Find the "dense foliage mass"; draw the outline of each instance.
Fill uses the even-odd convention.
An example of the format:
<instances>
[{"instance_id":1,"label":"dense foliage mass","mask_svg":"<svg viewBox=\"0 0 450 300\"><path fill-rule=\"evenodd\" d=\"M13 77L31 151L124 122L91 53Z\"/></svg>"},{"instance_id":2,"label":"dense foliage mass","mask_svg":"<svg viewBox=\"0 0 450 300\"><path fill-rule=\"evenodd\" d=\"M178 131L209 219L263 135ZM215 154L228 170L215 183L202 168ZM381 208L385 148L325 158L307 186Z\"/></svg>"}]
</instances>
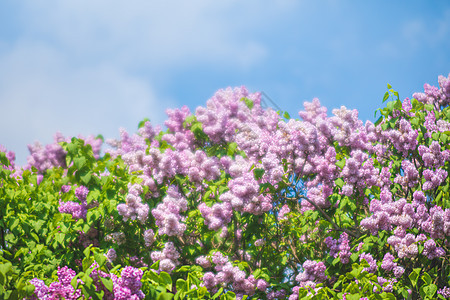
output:
<instances>
[{"instance_id":1,"label":"dense foliage mass","mask_svg":"<svg viewBox=\"0 0 450 300\"><path fill-rule=\"evenodd\" d=\"M439 76L439 88L425 84L425 90L401 101L389 85L383 101L390 100L376 123L359 121L357 110L335 109L330 117L317 99L304 104L305 110L299 112L300 120L261 106L260 93L251 94L244 88L220 90L202 107L191 113L187 107L167 111L166 131L147 121L140 122L138 133L131 135L122 129L119 140L108 140L109 148L101 155L102 139L92 137L67 139L58 134L53 145L29 145L30 154L26 167L15 166L13 153L0 147L0 299L57 299L246 299L420 299L450 298L450 209L448 172L450 167L450 77Z\"/></svg>"}]
</instances>

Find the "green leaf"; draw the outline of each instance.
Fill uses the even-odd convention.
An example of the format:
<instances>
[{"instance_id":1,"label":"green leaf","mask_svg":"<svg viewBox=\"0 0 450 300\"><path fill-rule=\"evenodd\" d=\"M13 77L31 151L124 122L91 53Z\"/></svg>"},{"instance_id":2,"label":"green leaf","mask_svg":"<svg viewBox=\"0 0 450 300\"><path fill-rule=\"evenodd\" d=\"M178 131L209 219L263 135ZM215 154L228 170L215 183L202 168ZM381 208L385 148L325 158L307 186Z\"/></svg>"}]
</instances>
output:
<instances>
[{"instance_id":1,"label":"green leaf","mask_svg":"<svg viewBox=\"0 0 450 300\"><path fill-rule=\"evenodd\" d=\"M222 287L213 295L212 299L215 299L221 295L223 291L223 288Z\"/></svg>"},{"instance_id":2,"label":"green leaf","mask_svg":"<svg viewBox=\"0 0 450 300\"><path fill-rule=\"evenodd\" d=\"M245 97L240 100L243 101L244 101L246 105L249 109L252 109L254 105L253 101Z\"/></svg>"},{"instance_id":3,"label":"green leaf","mask_svg":"<svg viewBox=\"0 0 450 300\"><path fill-rule=\"evenodd\" d=\"M171 291L172 289L172 280L169 274L165 272L161 272L159 275L159 276L162 281L166 286L165 286L167 290Z\"/></svg>"},{"instance_id":4,"label":"green leaf","mask_svg":"<svg viewBox=\"0 0 450 300\"><path fill-rule=\"evenodd\" d=\"M358 300L362 297L361 296L358 292L357 294L347 294L346 297L347 300Z\"/></svg>"},{"instance_id":5,"label":"green leaf","mask_svg":"<svg viewBox=\"0 0 450 300\"><path fill-rule=\"evenodd\" d=\"M6 262L8 263L2 264L4 263L0 264L0 273L4 274L5 278L6 276L6 275L12 268L12 264L10 262Z\"/></svg>"},{"instance_id":6,"label":"green leaf","mask_svg":"<svg viewBox=\"0 0 450 300\"><path fill-rule=\"evenodd\" d=\"M88 172L82 172L82 175L80 177L81 181L86 185L88 185L90 181L92 176L92 172L90 171L86 171Z\"/></svg>"},{"instance_id":7,"label":"green leaf","mask_svg":"<svg viewBox=\"0 0 450 300\"><path fill-rule=\"evenodd\" d=\"M97 262L100 267L102 267L105 263L107 259L103 254L98 253L94 253L94 258L96 262Z\"/></svg>"},{"instance_id":8,"label":"green leaf","mask_svg":"<svg viewBox=\"0 0 450 300\"><path fill-rule=\"evenodd\" d=\"M230 291L229 290L226 294L222 295L220 299L223 300L235 300L236 298L236 297L235 293L234 293Z\"/></svg>"},{"instance_id":9,"label":"green leaf","mask_svg":"<svg viewBox=\"0 0 450 300\"><path fill-rule=\"evenodd\" d=\"M340 187L341 188L343 187L344 183L344 181L340 178L336 179L335 182L336 186Z\"/></svg>"},{"instance_id":10,"label":"green leaf","mask_svg":"<svg viewBox=\"0 0 450 300\"><path fill-rule=\"evenodd\" d=\"M426 272L421 276L423 277L421 277L424 282L428 285L431 284L432 280L431 276L427 273Z\"/></svg>"},{"instance_id":11,"label":"green leaf","mask_svg":"<svg viewBox=\"0 0 450 300\"><path fill-rule=\"evenodd\" d=\"M229 144L228 147L227 151L227 155L232 156L234 155L238 146L237 143L233 142Z\"/></svg>"},{"instance_id":12,"label":"green leaf","mask_svg":"<svg viewBox=\"0 0 450 300\"><path fill-rule=\"evenodd\" d=\"M374 124L376 126L378 126L381 122L383 120L383 116L380 116Z\"/></svg>"},{"instance_id":13,"label":"green leaf","mask_svg":"<svg viewBox=\"0 0 450 300\"><path fill-rule=\"evenodd\" d=\"M434 295L436 292L438 288L437 287L435 284L430 284L428 285L423 287L423 288L425 295L432 299L433 299Z\"/></svg>"},{"instance_id":14,"label":"green leaf","mask_svg":"<svg viewBox=\"0 0 450 300\"><path fill-rule=\"evenodd\" d=\"M335 163L336 165L337 166L342 169L344 168L346 162L345 158L344 158L340 160Z\"/></svg>"},{"instance_id":15,"label":"green leaf","mask_svg":"<svg viewBox=\"0 0 450 300\"><path fill-rule=\"evenodd\" d=\"M257 168L253 170L255 178L256 179L261 179L265 172L265 169L259 168Z\"/></svg>"},{"instance_id":16,"label":"green leaf","mask_svg":"<svg viewBox=\"0 0 450 300\"><path fill-rule=\"evenodd\" d=\"M414 288L417 284L420 273L421 268L415 268L410 274L409 276L408 276Z\"/></svg>"},{"instance_id":17,"label":"green leaf","mask_svg":"<svg viewBox=\"0 0 450 300\"><path fill-rule=\"evenodd\" d=\"M169 293L163 292L162 293L158 295L157 300L171 300L174 296L174 295Z\"/></svg>"},{"instance_id":18,"label":"green leaf","mask_svg":"<svg viewBox=\"0 0 450 300\"><path fill-rule=\"evenodd\" d=\"M177 280L176 285L177 292L186 292L188 288L185 280L184 280L180 278L180 279Z\"/></svg>"},{"instance_id":19,"label":"green leaf","mask_svg":"<svg viewBox=\"0 0 450 300\"><path fill-rule=\"evenodd\" d=\"M78 158L74 158L73 163L74 161L74 165L78 168L76 169L80 170L85 166L86 162L86 158L84 157L76 157Z\"/></svg>"},{"instance_id":20,"label":"green leaf","mask_svg":"<svg viewBox=\"0 0 450 300\"><path fill-rule=\"evenodd\" d=\"M103 284L111 293L113 290L113 283L111 279L109 278L100 277Z\"/></svg>"},{"instance_id":21,"label":"green leaf","mask_svg":"<svg viewBox=\"0 0 450 300\"><path fill-rule=\"evenodd\" d=\"M384 103L389 97L389 92L385 92L382 103Z\"/></svg>"},{"instance_id":22,"label":"green leaf","mask_svg":"<svg viewBox=\"0 0 450 300\"><path fill-rule=\"evenodd\" d=\"M144 127L146 122L150 122L150 119L148 118L144 118L143 120L139 122L138 127L139 130L141 128Z\"/></svg>"}]
</instances>

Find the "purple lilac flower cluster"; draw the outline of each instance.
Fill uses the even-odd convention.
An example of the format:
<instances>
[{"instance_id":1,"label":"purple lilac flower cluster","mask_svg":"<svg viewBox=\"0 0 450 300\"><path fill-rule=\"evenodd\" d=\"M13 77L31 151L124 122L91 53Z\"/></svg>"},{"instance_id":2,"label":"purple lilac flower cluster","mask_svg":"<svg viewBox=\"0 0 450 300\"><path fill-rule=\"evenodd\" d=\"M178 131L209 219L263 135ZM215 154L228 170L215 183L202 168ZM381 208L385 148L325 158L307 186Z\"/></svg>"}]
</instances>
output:
<instances>
[{"instance_id":1,"label":"purple lilac flower cluster","mask_svg":"<svg viewBox=\"0 0 450 300\"><path fill-rule=\"evenodd\" d=\"M35 286L35 299L62 299L71 299L75 300L81 297L81 289L74 290L71 284L71 280L76 276L76 272L66 266L62 268L58 267L57 276L58 274L58 282L52 282L48 287L42 280L35 278L29 282ZM76 280L80 283L82 283L81 279Z\"/></svg>"},{"instance_id":2,"label":"purple lilac flower cluster","mask_svg":"<svg viewBox=\"0 0 450 300\"><path fill-rule=\"evenodd\" d=\"M79 186L75 191L75 196L79 199L80 203L72 201L62 202L60 199L59 204L60 204L59 208L59 212L71 214L74 219L82 219L86 218L87 210L87 203L86 199L89 191L85 186ZM64 194L70 190L70 186L63 186L61 190Z\"/></svg>"},{"instance_id":3,"label":"purple lilac flower cluster","mask_svg":"<svg viewBox=\"0 0 450 300\"><path fill-rule=\"evenodd\" d=\"M154 263L155 262L160 261L159 264L159 272L163 271L169 273L171 273L179 263L178 259L180 255L175 246L172 242L168 242L164 244L166 245L162 251L154 251L151 253L151 257Z\"/></svg>"},{"instance_id":4,"label":"purple lilac flower cluster","mask_svg":"<svg viewBox=\"0 0 450 300\"><path fill-rule=\"evenodd\" d=\"M393 273L396 278L400 278L403 274L405 270L402 266L397 266L399 265L395 262L394 261L395 257L391 254L390 253L386 253L383 259L381 266L381 268L387 272L393 272Z\"/></svg>"},{"instance_id":5,"label":"purple lilac flower cluster","mask_svg":"<svg viewBox=\"0 0 450 300\"><path fill-rule=\"evenodd\" d=\"M349 263L349 258L351 255L349 243L348 234L346 233L342 233L338 240L336 240L331 237L330 236L325 239L325 242L330 250L330 256L337 257L339 256L341 263L345 264Z\"/></svg>"},{"instance_id":6,"label":"purple lilac flower cluster","mask_svg":"<svg viewBox=\"0 0 450 300\"><path fill-rule=\"evenodd\" d=\"M446 287L443 288L438 290L437 293L441 295L446 299L449 299L450 297L450 288L446 286Z\"/></svg>"},{"instance_id":7,"label":"purple lilac flower cluster","mask_svg":"<svg viewBox=\"0 0 450 300\"><path fill-rule=\"evenodd\" d=\"M302 265L304 271L298 274L295 279L300 285L294 287L292 290L293 293L290 295L289 300L298 300L299 292L300 288L315 288L317 283L323 282L328 278L325 274L326 268L325 264L322 262L307 260Z\"/></svg>"},{"instance_id":8,"label":"purple lilac flower cluster","mask_svg":"<svg viewBox=\"0 0 450 300\"><path fill-rule=\"evenodd\" d=\"M8 151L4 146L0 144L0 152L1 152L5 153L6 157L9 161L10 164L7 169L11 171L15 170L15 152L11 151Z\"/></svg>"},{"instance_id":9,"label":"purple lilac flower cluster","mask_svg":"<svg viewBox=\"0 0 450 300\"><path fill-rule=\"evenodd\" d=\"M123 269L122 268L121 277L119 277L114 274L109 274L100 270L98 264L94 263L91 267L93 269L89 275L93 280L97 292L104 291L104 299L115 300L135 300L144 299L145 296L141 289L142 285L141 281L144 271L128 266ZM71 299L75 300L81 298L81 289L74 290L71 284L71 280L75 277L76 272L67 267L59 268L57 273L59 281L51 283L49 286L45 285L44 281L36 278L29 282L35 286L35 296L31 299ZM113 292L111 292L106 288L100 278L108 278L109 276L113 282ZM77 278L78 284L83 284L82 280Z\"/></svg>"},{"instance_id":10,"label":"purple lilac flower cluster","mask_svg":"<svg viewBox=\"0 0 450 300\"><path fill-rule=\"evenodd\" d=\"M363 269L366 271L370 273L375 273L375 272L377 269L377 263L376 261L370 253L367 253L364 252L359 255L360 261L365 260L369 265L369 267Z\"/></svg>"},{"instance_id":11,"label":"purple lilac flower cluster","mask_svg":"<svg viewBox=\"0 0 450 300\"><path fill-rule=\"evenodd\" d=\"M438 77L439 88L426 84L424 86L424 92L416 93L413 94L413 97L419 101L426 104L437 104L440 106L445 106L450 104L450 79L443 76Z\"/></svg>"},{"instance_id":12,"label":"purple lilac flower cluster","mask_svg":"<svg viewBox=\"0 0 450 300\"><path fill-rule=\"evenodd\" d=\"M129 219L133 220L138 219L141 223L145 223L148 217L149 208L148 204L143 204L140 195L142 192L142 186L138 184L129 184L128 189L129 189L128 194L126 200L126 204L119 204L117 207L119 214L123 216L124 221L127 221Z\"/></svg>"},{"instance_id":13,"label":"purple lilac flower cluster","mask_svg":"<svg viewBox=\"0 0 450 300\"><path fill-rule=\"evenodd\" d=\"M212 272L207 272L204 274L203 281L204 285L208 290L213 291L217 290L217 286L231 285L237 296L250 295L250 296L254 294L256 289L261 291L265 291L269 284L263 279L255 279L253 275L247 276L245 272L241 270L237 266L233 266L226 256L225 256L220 252L214 252L210 258L214 266L215 274ZM211 268L211 263L208 258L201 256L196 260L205 268Z\"/></svg>"},{"instance_id":14,"label":"purple lilac flower cluster","mask_svg":"<svg viewBox=\"0 0 450 300\"><path fill-rule=\"evenodd\" d=\"M167 191L166 195L163 200L156 208L152 210L152 215L154 216L156 224L159 228L159 235L167 234L169 236L182 236L186 229L186 225L181 222L185 220L179 213L186 211L188 202L179 192L177 187L173 186L170 186Z\"/></svg>"},{"instance_id":15,"label":"purple lilac flower cluster","mask_svg":"<svg viewBox=\"0 0 450 300\"><path fill-rule=\"evenodd\" d=\"M65 138L61 133L57 133L54 137L54 144L49 144L44 146L38 142L28 146L30 154L27 158L27 164L23 169L31 169L31 167L35 167L39 173L43 173L46 170L55 167L62 167L66 166L65 158L66 154L62 147L58 144L61 142L70 142L72 138ZM95 158L99 158L100 153L102 144L102 140L95 137L91 135L86 138L80 135L78 138L85 140L85 144L91 145Z\"/></svg>"},{"instance_id":16,"label":"purple lilac flower cluster","mask_svg":"<svg viewBox=\"0 0 450 300\"><path fill-rule=\"evenodd\" d=\"M114 299L117 300L135 300L144 299L145 297L144 293L141 290L142 285L141 280L143 275L143 271L139 269L134 268L129 265L122 270L120 279L115 274L111 274L114 286L113 285Z\"/></svg>"},{"instance_id":17,"label":"purple lilac flower cluster","mask_svg":"<svg viewBox=\"0 0 450 300\"><path fill-rule=\"evenodd\" d=\"M162 139L175 147L175 149L181 151L187 149L192 149L194 141L194 134L189 129L184 127L183 124L188 116L192 114L187 106L184 106L180 109L167 109L166 112L169 118L164 123L170 131L170 133L164 135Z\"/></svg>"},{"instance_id":18,"label":"purple lilac flower cluster","mask_svg":"<svg viewBox=\"0 0 450 300\"><path fill-rule=\"evenodd\" d=\"M252 112L255 113L260 107L260 93L249 94L245 87L233 89L229 88L225 90L219 90L207 103L206 107L199 107L196 111L197 120L201 122L203 126L203 130L213 142L218 143L222 141L229 142L233 140L236 130L240 129L241 124L246 123L249 119L253 118L253 114L252 114L244 101L241 101L242 98L247 98L255 103Z\"/></svg>"},{"instance_id":19,"label":"purple lilac flower cluster","mask_svg":"<svg viewBox=\"0 0 450 300\"><path fill-rule=\"evenodd\" d=\"M155 234L153 230L152 229L148 229L146 230L145 230L143 235L145 244L146 247L150 247L153 243L155 240Z\"/></svg>"}]
</instances>

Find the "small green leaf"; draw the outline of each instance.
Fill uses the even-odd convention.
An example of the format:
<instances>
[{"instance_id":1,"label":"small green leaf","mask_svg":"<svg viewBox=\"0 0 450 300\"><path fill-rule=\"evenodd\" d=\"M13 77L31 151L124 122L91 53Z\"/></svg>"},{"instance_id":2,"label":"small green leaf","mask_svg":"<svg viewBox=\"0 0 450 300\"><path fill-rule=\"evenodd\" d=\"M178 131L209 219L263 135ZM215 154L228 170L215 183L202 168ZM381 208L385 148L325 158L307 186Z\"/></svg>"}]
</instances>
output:
<instances>
[{"instance_id":1,"label":"small green leaf","mask_svg":"<svg viewBox=\"0 0 450 300\"><path fill-rule=\"evenodd\" d=\"M212 299L215 299L221 295L223 291L223 288L222 287L213 295Z\"/></svg>"},{"instance_id":2,"label":"small green leaf","mask_svg":"<svg viewBox=\"0 0 450 300\"><path fill-rule=\"evenodd\" d=\"M374 124L376 126L378 126L381 122L383 120L383 116L380 116Z\"/></svg>"},{"instance_id":3,"label":"small green leaf","mask_svg":"<svg viewBox=\"0 0 450 300\"><path fill-rule=\"evenodd\" d=\"M100 277L103 284L111 293L113 290L113 283L111 279L109 278Z\"/></svg>"},{"instance_id":4,"label":"small green leaf","mask_svg":"<svg viewBox=\"0 0 450 300\"><path fill-rule=\"evenodd\" d=\"M163 292L162 293L158 295L157 300L171 300L174 296L174 295L169 293Z\"/></svg>"},{"instance_id":5,"label":"small green leaf","mask_svg":"<svg viewBox=\"0 0 450 300\"><path fill-rule=\"evenodd\" d=\"M261 168L257 168L253 170L255 178L256 179L261 179L265 172L265 170Z\"/></svg>"},{"instance_id":6,"label":"small green leaf","mask_svg":"<svg viewBox=\"0 0 450 300\"><path fill-rule=\"evenodd\" d=\"M229 144L228 147L227 151L227 155L232 156L234 155L238 146L237 143L233 142Z\"/></svg>"},{"instance_id":7,"label":"small green leaf","mask_svg":"<svg viewBox=\"0 0 450 300\"><path fill-rule=\"evenodd\" d=\"M6 278L6 274L12 269L12 265L9 261L8 263L2 264L4 263L0 264L0 273L4 274Z\"/></svg>"},{"instance_id":8,"label":"small green leaf","mask_svg":"<svg viewBox=\"0 0 450 300\"><path fill-rule=\"evenodd\" d=\"M409 276L408 276L414 288L417 285L418 277L419 279L420 271L422 269L418 268L415 268L410 274Z\"/></svg>"},{"instance_id":9,"label":"small green leaf","mask_svg":"<svg viewBox=\"0 0 450 300\"><path fill-rule=\"evenodd\" d=\"M254 105L253 101L249 99L244 97L244 98L241 99L241 101L244 101L246 105L249 109L252 109Z\"/></svg>"},{"instance_id":10,"label":"small green leaf","mask_svg":"<svg viewBox=\"0 0 450 300\"><path fill-rule=\"evenodd\" d=\"M337 166L342 169L344 168L346 162L345 159L342 159L340 160L335 163L336 165Z\"/></svg>"},{"instance_id":11,"label":"small green leaf","mask_svg":"<svg viewBox=\"0 0 450 300\"><path fill-rule=\"evenodd\" d=\"M430 284L428 285L423 287L424 292L428 297L432 299L434 296L438 288L437 287L435 284Z\"/></svg>"},{"instance_id":12,"label":"small green leaf","mask_svg":"<svg viewBox=\"0 0 450 300\"><path fill-rule=\"evenodd\" d=\"M146 122L150 122L150 119L148 118L144 118L143 120L139 122L138 127L139 130L141 128L144 127Z\"/></svg>"},{"instance_id":13,"label":"small green leaf","mask_svg":"<svg viewBox=\"0 0 450 300\"><path fill-rule=\"evenodd\" d=\"M385 92L382 103L384 103L389 97L389 92Z\"/></svg>"},{"instance_id":14,"label":"small green leaf","mask_svg":"<svg viewBox=\"0 0 450 300\"><path fill-rule=\"evenodd\" d=\"M103 254L98 253L94 253L94 258L96 262L97 262L100 267L102 267L105 263L107 259Z\"/></svg>"},{"instance_id":15,"label":"small green leaf","mask_svg":"<svg viewBox=\"0 0 450 300\"><path fill-rule=\"evenodd\" d=\"M431 276L427 273L426 272L421 276L423 277L421 277L424 282L428 285L431 284L432 280Z\"/></svg>"},{"instance_id":16,"label":"small green leaf","mask_svg":"<svg viewBox=\"0 0 450 300\"><path fill-rule=\"evenodd\" d=\"M344 181L340 178L336 179L335 182L336 186L340 187L341 188L343 187L344 183Z\"/></svg>"},{"instance_id":17,"label":"small green leaf","mask_svg":"<svg viewBox=\"0 0 450 300\"><path fill-rule=\"evenodd\" d=\"M177 280L176 285L177 292L186 292L188 288L186 284L186 281L180 278L180 279Z\"/></svg>"},{"instance_id":18,"label":"small green leaf","mask_svg":"<svg viewBox=\"0 0 450 300\"><path fill-rule=\"evenodd\" d=\"M74 164L77 168L79 170L83 168L85 166L86 162L86 158L84 157L76 157L78 158L74 158L73 163L74 161Z\"/></svg>"}]
</instances>

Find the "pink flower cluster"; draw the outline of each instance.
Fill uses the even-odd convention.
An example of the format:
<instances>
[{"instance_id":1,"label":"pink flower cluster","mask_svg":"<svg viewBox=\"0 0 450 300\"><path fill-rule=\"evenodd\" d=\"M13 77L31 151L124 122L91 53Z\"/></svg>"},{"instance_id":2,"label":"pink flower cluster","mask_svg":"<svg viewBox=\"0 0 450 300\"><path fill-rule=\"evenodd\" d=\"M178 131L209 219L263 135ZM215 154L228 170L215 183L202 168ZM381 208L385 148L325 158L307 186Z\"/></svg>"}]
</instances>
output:
<instances>
[{"instance_id":1,"label":"pink flower cluster","mask_svg":"<svg viewBox=\"0 0 450 300\"><path fill-rule=\"evenodd\" d=\"M180 256L179 252L176 250L175 245L171 242L166 242L165 245L164 249L161 251L153 251L151 254L152 261L155 262L159 261L159 272L163 271L169 273L171 273L173 270L179 263L178 259Z\"/></svg>"},{"instance_id":2,"label":"pink flower cluster","mask_svg":"<svg viewBox=\"0 0 450 300\"><path fill-rule=\"evenodd\" d=\"M326 274L325 276L326 267L323 262L319 262L315 261L307 260L302 265L304 271L296 276L296 281L299 282L299 287L307 287L305 286L315 287L316 283L320 282L324 282L327 278Z\"/></svg>"},{"instance_id":3,"label":"pink flower cluster","mask_svg":"<svg viewBox=\"0 0 450 300\"><path fill-rule=\"evenodd\" d=\"M338 240L334 239L330 236L325 239L325 242L330 250L330 251L329 255L335 257L339 256L341 263L345 264L349 263L349 258L351 255L349 243L348 234L346 233L342 233Z\"/></svg>"},{"instance_id":4,"label":"pink flower cluster","mask_svg":"<svg viewBox=\"0 0 450 300\"><path fill-rule=\"evenodd\" d=\"M126 200L126 204L122 203L117 206L117 211L118 209L119 214L123 216L124 221L127 221L129 219L133 220L137 219L143 224L147 220L148 216L149 209L148 204L143 204L140 195L142 192L142 186L138 184L132 184L134 185L129 184L128 188L129 188L128 194Z\"/></svg>"},{"instance_id":5,"label":"pink flower cluster","mask_svg":"<svg viewBox=\"0 0 450 300\"><path fill-rule=\"evenodd\" d=\"M213 142L218 143L222 141L229 142L233 140L237 129L239 129L241 124L244 123L250 119L252 115L251 111L256 114L260 108L260 93L249 94L245 87L233 89L229 88L225 90L219 90L212 98L207 101L206 107L199 107L196 111L197 120L202 123L203 130ZM247 98L253 102L254 106L252 110L246 106L245 102L240 100L243 98Z\"/></svg>"},{"instance_id":6,"label":"pink flower cluster","mask_svg":"<svg viewBox=\"0 0 450 300\"><path fill-rule=\"evenodd\" d=\"M263 279L256 279L251 275L247 277L246 273L237 267L232 265L227 258L220 252L216 252L212 254L211 259L214 264L214 270L218 273L206 272L203 278L204 285L209 291L214 291L218 285L231 285L236 294L241 296L244 295L253 295L256 289L261 291L265 291L269 284ZM199 257L199 261L206 267L211 267L207 262L207 258L203 257Z\"/></svg>"},{"instance_id":7,"label":"pink flower cluster","mask_svg":"<svg viewBox=\"0 0 450 300\"><path fill-rule=\"evenodd\" d=\"M151 229L147 229L146 231L145 229L144 235L143 233L145 245L146 247L150 247L152 245L155 240L155 234L153 230Z\"/></svg>"},{"instance_id":8,"label":"pink flower cluster","mask_svg":"<svg viewBox=\"0 0 450 300\"><path fill-rule=\"evenodd\" d=\"M61 142L70 142L72 138L65 138L61 133L57 133L54 138L54 144L49 144L44 146L38 142L37 142L32 145L28 145L28 147L30 154L27 158L27 164L23 169L31 169L31 167L35 167L39 173L43 173L46 170L55 167L66 167L66 162L65 160L66 154L62 147L58 144ZM103 143L101 139L98 139L93 136L89 136L85 139L81 134L78 138L85 140L86 145L91 145L95 158L99 158L99 156L102 144Z\"/></svg>"},{"instance_id":9,"label":"pink flower cluster","mask_svg":"<svg viewBox=\"0 0 450 300\"><path fill-rule=\"evenodd\" d=\"M421 145L418 147L418 151L424 163L424 166L430 168L438 168L444 166L445 162L450 159L450 150L441 151L441 145L436 141L432 141L431 145L427 148L425 145Z\"/></svg>"},{"instance_id":10,"label":"pink flower cluster","mask_svg":"<svg viewBox=\"0 0 450 300\"><path fill-rule=\"evenodd\" d=\"M60 199L59 203L60 205L58 209L60 213L66 213L71 214L74 219L82 219L86 218L87 210L87 204L86 200L89 190L84 186L79 186L75 191L75 195L81 203L71 201L63 202ZM63 192L70 190L70 186L63 186L62 189Z\"/></svg>"},{"instance_id":11,"label":"pink flower cluster","mask_svg":"<svg viewBox=\"0 0 450 300\"><path fill-rule=\"evenodd\" d=\"M10 164L7 169L10 169L8 170L13 171L15 168L15 152L11 151L8 151L4 146L0 144L0 152L1 152L5 153L6 157L9 161L9 165Z\"/></svg>"},{"instance_id":12,"label":"pink flower cluster","mask_svg":"<svg viewBox=\"0 0 450 300\"><path fill-rule=\"evenodd\" d=\"M167 193L162 202L156 208L152 210L152 215L154 216L156 224L159 228L159 235L167 234L169 236L182 236L186 229L186 225L184 223L180 223L185 220L179 213L186 211L188 202L178 191L177 187L173 186L170 186L167 191Z\"/></svg>"},{"instance_id":13,"label":"pink flower cluster","mask_svg":"<svg viewBox=\"0 0 450 300\"><path fill-rule=\"evenodd\" d=\"M188 129L183 126L187 116L191 115L189 108L186 106L184 106L180 109L167 109L166 112L169 118L165 121L165 125L167 126L170 131L170 133L164 135L162 139L163 140L174 146L177 150L181 151L185 149L192 149L194 141L194 134Z\"/></svg>"},{"instance_id":14,"label":"pink flower cluster","mask_svg":"<svg viewBox=\"0 0 450 300\"><path fill-rule=\"evenodd\" d=\"M290 210L289 206L285 204L286 205L283 205L279 212L278 217L280 220L284 220L287 219L286 213L287 215L290 211Z\"/></svg>"},{"instance_id":15,"label":"pink flower cluster","mask_svg":"<svg viewBox=\"0 0 450 300\"><path fill-rule=\"evenodd\" d=\"M144 293L140 290L142 285L141 280L143 275L143 271L135 268L128 266L121 270L121 276L119 279L115 274L111 274L114 286L113 285L114 299L117 300L135 300L144 299L145 297Z\"/></svg>"},{"instance_id":16,"label":"pink flower cluster","mask_svg":"<svg viewBox=\"0 0 450 300\"><path fill-rule=\"evenodd\" d=\"M444 106L450 104L450 76L447 78L443 76L439 76L438 79L439 87L441 88L434 87L428 84L424 85L424 93L413 93L413 97L419 101L426 104L436 104L440 106Z\"/></svg>"},{"instance_id":17,"label":"pink flower cluster","mask_svg":"<svg viewBox=\"0 0 450 300\"><path fill-rule=\"evenodd\" d=\"M443 288L438 290L437 293L441 295L446 299L449 299L450 297L450 288L446 286Z\"/></svg>"},{"instance_id":18,"label":"pink flower cluster","mask_svg":"<svg viewBox=\"0 0 450 300\"><path fill-rule=\"evenodd\" d=\"M298 300L300 288L312 288L314 289L317 283L324 282L327 278L326 274L325 276L326 267L323 262L319 262L307 260L302 265L304 271L298 274L295 279L299 284L292 289L292 293L289 297L289 300Z\"/></svg>"},{"instance_id":19,"label":"pink flower cluster","mask_svg":"<svg viewBox=\"0 0 450 300\"><path fill-rule=\"evenodd\" d=\"M363 269L363 271L366 271L370 273L375 273L377 269L377 263L376 261L370 253L367 253L364 252L359 255L360 261L365 260L369 265L369 267Z\"/></svg>"},{"instance_id":20,"label":"pink flower cluster","mask_svg":"<svg viewBox=\"0 0 450 300\"><path fill-rule=\"evenodd\" d=\"M400 266L399 267L397 263L393 261L395 258L392 254L388 253L386 253L383 259L381 266L381 268L387 272L393 272L395 277L398 278L400 278L403 274L405 270L403 267Z\"/></svg>"},{"instance_id":21,"label":"pink flower cluster","mask_svg":"<svg viewBox=\"0 0 450 300\"><path fill-rule=\"evenodd\" d=\"M202 216L205 220L204 222L210 230L217 230L227 225L231 221L232 213L232 208L230 202L224 202L222 203L215 203L212 207L208 207L205 203L200 203L198 206L199 211L201 212Z\"/></svg>"},{"instance_id":22,"label":"pink flower cluster","mask_svg":"<svg viewBox=\"0 0 450 300\"><path fill-rule=\"evenodd\" d=\"M109 274L100 270L98 264L94 263L91 267L93 269L89 275L93 280L97 292L104 291L104 299L115 300L135 300L144 299L145 297L144 293L140 290L142 286L141 280L143 275L143 271L129 266L122 268L121 277L118 277L114 274ZM71 284L71 280L75 277L76 272L66 266L62 268L58 267L58 271L57 273L59 281L51 283L48 287L45 285L44 281L36 278L29 282L35 286L35 296L31 299L71 299L75 300L81 298L81 289L74 290ZM109 276L113 282L113 293L107 290L100 278L108 278ZM82 280L77 278L77 282L83 284Z\"/></svg>"},{"instance_id":23,"label":"pink flower cluster","mask_svg":"<svg viewBox=\"0 0 450 300\"><path fill-rule=\"evenodd\" d=\"M58 274L58 282L52 282L48 287L42 280L35 278L29 282L35 286L35 290L34 292L37 299L61 299L59 298L67 299L71 299L75 300L81 297L81 292L80 288L75 291L71 284L71 280L76 276L76 272L66 266L62 268L58 267L57 276ZM77 281L83 283L79 278Z\"/></svg>"}]
</instances>

